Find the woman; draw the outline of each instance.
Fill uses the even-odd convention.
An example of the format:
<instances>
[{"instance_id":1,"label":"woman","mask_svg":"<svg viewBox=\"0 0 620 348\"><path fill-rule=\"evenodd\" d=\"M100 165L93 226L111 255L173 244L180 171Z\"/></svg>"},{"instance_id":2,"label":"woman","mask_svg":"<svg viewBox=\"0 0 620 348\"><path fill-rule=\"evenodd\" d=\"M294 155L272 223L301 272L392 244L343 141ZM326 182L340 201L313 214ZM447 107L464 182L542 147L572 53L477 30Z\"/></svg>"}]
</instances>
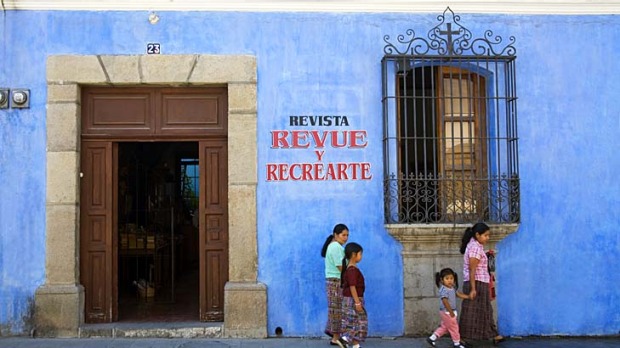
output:
<instances>
[{"instance_id":1,"label":"woman","mask_svg":"<svg viewBox=\"0 0 620 348\"><path fill-rule=\"evenodd\" d=\"M343 245L347 242L349 234L348 227L343 224L338 224L334 227L332 235L328 236L324 244L320 255L325 258L325 270L326 286L328 309L328 316L325 333L332 337L330 344L339 346L345 348L345 344L341 341L340 332L341 334L342 300L341 278L342 264L344 257L344 250Z\"/></svg>"},{"instance_id":2,"label":"woman","mask_svg":"<svg viewBox=\"0 0 620 348\"><path fill-rule=\"evenodd\" d=\"M490 277L488 270L488 260L484 250L484 245L490 240L490 229L485 223L477 223L473 227L469 227L465 230L460 247L460 251L464 256L464 262L463 273L464 277L463 292L470 295L470 299L463 300L461 314L459 323L461 336L466 339L475 340L481 340L492 339L494 344L504 341L504 337L498 334L497 328L493 319L493 309L491 304L489 287Z\"/></svg>"}]
</instances>

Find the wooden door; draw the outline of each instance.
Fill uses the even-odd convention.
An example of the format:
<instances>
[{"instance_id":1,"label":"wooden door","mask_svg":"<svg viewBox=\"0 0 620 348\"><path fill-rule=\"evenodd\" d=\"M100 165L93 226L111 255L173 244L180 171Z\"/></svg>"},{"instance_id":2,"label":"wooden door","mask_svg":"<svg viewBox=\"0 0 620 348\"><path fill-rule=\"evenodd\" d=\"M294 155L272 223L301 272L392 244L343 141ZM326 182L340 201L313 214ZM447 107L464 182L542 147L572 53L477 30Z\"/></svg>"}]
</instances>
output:
<instances>
[{"instance_id":1,"label":"wooden door","mask_svg":"<svg viewBox=\"0 0 620 348\"><path fill-rule=\"evenodd\" d=\"M200 223L199 227L200 293L199 316L202 321L223 321L224 286L228 278L228 224L227 141L227 89L223 87L186 87L170 88L148 87L85 87L82 91L82 148L81 169L84 174L81 182L80 259L80 280L85 289L85 322L110 322L118 319L117 237L117 141L198 141L200 148Z\"/></svg>"},{"instance_id":2,"label":"wooden door","mask_svg":"<svg viewBox=\"0 0 620 348\"><path fill-rule=\"evenodd\" d=\"M96 323L110 322L117 319L116 300L117 281L115 276L116 262L116 250L114 246L115 227L114 214L114 186L113 181L115 176L114 153L118 148L110 141L83 141L81 155L81 169L80 212L81 216L80 233L80 281L85 289L85 322Z\"/></svg>"},{"instance_id":3,"label":"wooden door","mask_svg":"<svg viewBox=\"0 0 620 348\"><path fill-rule=\"evenodd\" d=\"M206 140L199 143L200 153L199 157L200 173L200 213L199 232L200 290L200 321L223 321L224 313L224 286L228 279L228 224L227 145L226 140Z\"/></svg>"}]
</instances>

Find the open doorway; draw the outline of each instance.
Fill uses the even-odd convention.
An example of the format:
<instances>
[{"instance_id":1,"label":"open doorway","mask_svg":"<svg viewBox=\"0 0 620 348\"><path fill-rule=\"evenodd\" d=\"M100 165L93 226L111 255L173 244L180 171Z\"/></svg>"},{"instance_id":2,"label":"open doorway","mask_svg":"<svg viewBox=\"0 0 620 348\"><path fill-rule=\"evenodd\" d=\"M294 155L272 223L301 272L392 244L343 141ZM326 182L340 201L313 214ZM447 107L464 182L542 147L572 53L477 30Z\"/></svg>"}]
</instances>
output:
<instances>
[{"instance_id":1,"label":"open doorway","mask_svg":"<svg viewBox=\"0 0 620 348\"><path fill-rule=\"evenodd\" d=\"M118 321L175 321L199 321L199 315L199 172L199 148L197 142L120 142L118 146L118 192L117 196L118 270Z\"/></svg>"},{"instance_id":2,"label":"open doorway","mask_svg":"<svg viewBox=\"0 0 620 348\"><path fill-rule=\"evenodd\" d=\"M142 87L86 87L82 89L82 127L80 153L80 282L84 288L84 320L88 323L102 323L118 321L175 321L196 320L205 321L224 321L224 288L228 278L228 193L227 88ZM197 277L187 277L199 285L186 288L199 294L183 296L182 277L196 271ZM187 310L181 300L188 300ZM193 180L187 181L193 169Z\"/></svg>"}]
</instances>

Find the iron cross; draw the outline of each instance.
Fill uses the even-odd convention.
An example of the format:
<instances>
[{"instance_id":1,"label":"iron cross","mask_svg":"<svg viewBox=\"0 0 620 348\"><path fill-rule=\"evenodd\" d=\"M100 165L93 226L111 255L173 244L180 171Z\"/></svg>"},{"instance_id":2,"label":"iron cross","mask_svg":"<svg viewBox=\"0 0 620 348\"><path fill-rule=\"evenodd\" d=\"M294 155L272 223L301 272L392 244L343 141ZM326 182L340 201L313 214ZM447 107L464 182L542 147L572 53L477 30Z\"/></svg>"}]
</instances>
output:
<instances>
[{"instance_id":1,"label":"iron cross","mask_svg":"<svg viewBox=\"0 0 620 348\"><path fill-rule=\"evenodd\" d=\"M440 30L439 33L441 35L446 35L447 37L448 55L452 55L453 53L453 44L452 35L460 34L460 30L453 31L451 28L451 23L446 23L447 29L447 31L444 31Z\"/></svg>"}]
</instances>

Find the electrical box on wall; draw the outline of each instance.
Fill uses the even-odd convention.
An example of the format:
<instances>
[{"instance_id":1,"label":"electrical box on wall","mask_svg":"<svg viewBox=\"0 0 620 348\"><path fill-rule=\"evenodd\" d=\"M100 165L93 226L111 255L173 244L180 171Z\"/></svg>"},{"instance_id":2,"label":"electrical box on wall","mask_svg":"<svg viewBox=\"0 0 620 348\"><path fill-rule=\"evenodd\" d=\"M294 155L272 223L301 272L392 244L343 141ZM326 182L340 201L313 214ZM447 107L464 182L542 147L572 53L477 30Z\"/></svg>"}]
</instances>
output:
<instances>
[{"instance_id":1,"label":"electrical box on wall","mask_svg":"<svg viewBox=\"0 0 620 348\"><path fill-rule=\"evenodd\" d=\"M27 89L13 89L11 92L11 98L12 108L29 108L30 96L30 91Z\"/></svg>"},{"instance_id":2,"label":"electrical box on wall","mask_svg":"<svg viewBox=\"0 0 620 348\"><path fill-rule=\"evenodd\" d=\"M10 90L7 88L0 88L0 109L7 109L9 106L9 94Z\"/></svg>"}]
</instances>

